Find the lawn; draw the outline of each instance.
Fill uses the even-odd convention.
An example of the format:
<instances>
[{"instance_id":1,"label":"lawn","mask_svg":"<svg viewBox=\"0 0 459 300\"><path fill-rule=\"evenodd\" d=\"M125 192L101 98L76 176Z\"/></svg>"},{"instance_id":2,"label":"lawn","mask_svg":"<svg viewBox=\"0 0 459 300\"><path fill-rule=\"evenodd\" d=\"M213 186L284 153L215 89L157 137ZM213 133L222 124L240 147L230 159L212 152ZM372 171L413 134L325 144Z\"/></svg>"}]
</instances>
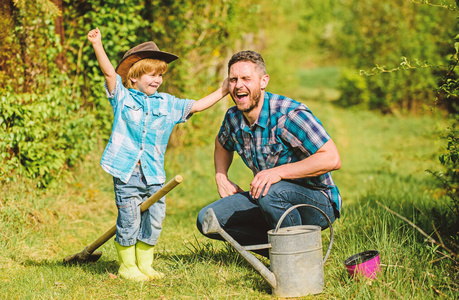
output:
<instances>
[{"instance_id":1,"label":"lawn","mask_svg":"<svg viewBox=\"0 0 459 300\"><path fill-rule=\"evenodd\" d=\"M237 253L225 243L207 240L195 228L196 215L203 206L218 198L213 177L213 137L218 130L219 114L217 110L201 117L215 118L200 134L209 138L168 149L166 164L168 179L179 174L185 179L167 197L167 213L162 234L156 249L155 267L167 275L164 279L145 283L133 283L116 277L118 265L113 239L99 249L104 253L98 262L85 265L67 266L62 263L62 258L80 251L114 225L116 215L111 178L100 168L98 161L103 149L102 145L71 174L63 175L61 180L47 190L36 190L33 183L22 178L2 186L0 229L0 298L11 299L271 299L271 288L255 270ZM438 222L430 214L435 207L440 215L445 212L446 199L439 194L439 184L425 169L438 170L437 156L442 146L436 133L445 126L441 118L431 115L406 117L384 116L376 113L338 108L329 102L316 100L304 101L325 125L340 150L343 168L333 174L343 196L343 215L334 223L335 239L330 257L325 265L325 290L316 299L353 299L400 298L405 299L458 298L458 272L457 265L409 224L389 212L383 205L397 212L432 234L432 221ZM381 271L374 281L350 279L342 262L349 256L365 250L378 249L381 259ZM244 188L248 187L252 175L236 157L229 175ZM324 253L329 242L329 229L322 233ZM269 260L261 259L268 266Z\"/></svg>"}]
</instances>

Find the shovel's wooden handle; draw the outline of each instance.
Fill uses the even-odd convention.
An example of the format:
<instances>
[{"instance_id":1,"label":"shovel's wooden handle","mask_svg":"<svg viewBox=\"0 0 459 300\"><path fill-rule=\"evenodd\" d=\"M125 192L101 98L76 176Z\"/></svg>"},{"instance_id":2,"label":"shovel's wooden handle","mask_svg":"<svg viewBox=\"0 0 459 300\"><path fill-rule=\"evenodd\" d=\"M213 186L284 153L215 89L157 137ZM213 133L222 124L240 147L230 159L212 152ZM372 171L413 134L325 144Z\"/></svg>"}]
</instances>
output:
<instances>
[{"instance_id":1,"label":"shovel's wooden handle","mask_svg":"<svg viewBox=\"0 0 459 300\"><path fill-rule=\"evenodd\" d=\"M165 185L159 190L142 203L140 207L142 213L146 210L152 205L164 196L179 184L181 183L183 179L180 175L177 175L172 179ZM92 253L116 234L116 225L115 225L90 245L86 247L86 251L90 254Z\"/></svg>"},{"instance_id":2,"label":"shovel's wooden handle","mask_svg":"<svg viewBox=\"0 0 459 300\"><path fill-rule=\"evenodd\" d=\"M177 175L159 190L142 203L140 207L141 211L142 212L146 211L149 207L155 203L169 192L179 184L181 183L183 179L180 175Z\"/></svg>"}]
</instances>

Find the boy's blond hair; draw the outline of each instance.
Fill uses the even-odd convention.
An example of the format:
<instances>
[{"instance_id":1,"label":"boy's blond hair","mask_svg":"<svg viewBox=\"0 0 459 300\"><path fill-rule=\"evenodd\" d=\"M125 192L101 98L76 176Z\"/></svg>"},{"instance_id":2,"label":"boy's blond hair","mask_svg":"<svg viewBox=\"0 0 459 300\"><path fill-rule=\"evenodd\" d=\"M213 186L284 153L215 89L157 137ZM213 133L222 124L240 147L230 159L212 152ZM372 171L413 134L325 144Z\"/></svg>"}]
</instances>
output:
<instances>
[{"instance_id":1,"label":"boy's blond hair","mask_svg":"<svg viewBox=\"0 0 459 300\"><path fill-rule=\"evenodd\" d=\"M139 78L143 75L154 72L156 74L163 74L167 71L168 67L167 63L165 61L154 59L147 58L139 61L132 65L127 74L124 84L126 88L134 88L133 83L130 79L133 78Z\"/></svg>"}]
</instances>

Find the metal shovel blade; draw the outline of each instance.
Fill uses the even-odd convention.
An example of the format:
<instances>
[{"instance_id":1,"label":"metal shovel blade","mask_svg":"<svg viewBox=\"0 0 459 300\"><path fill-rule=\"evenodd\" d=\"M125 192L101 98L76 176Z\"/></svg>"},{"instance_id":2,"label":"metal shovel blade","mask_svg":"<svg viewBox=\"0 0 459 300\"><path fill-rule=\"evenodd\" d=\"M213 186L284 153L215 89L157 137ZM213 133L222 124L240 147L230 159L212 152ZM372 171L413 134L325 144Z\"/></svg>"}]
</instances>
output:
<instances>
[{"instance_id":1,"label":"metal shovel blade","mask_svg":"<svg viewBox=\"0 0 459 300\"><path fill-rule=\"evenodd\" d=\"M91 253L87 252L87 247L80 252L70 256L64 258L63 263L66 264L78 264L90 262L95 262L101 257L102 253L101 251L95 251Z\"/></svg>"}]
</instances>

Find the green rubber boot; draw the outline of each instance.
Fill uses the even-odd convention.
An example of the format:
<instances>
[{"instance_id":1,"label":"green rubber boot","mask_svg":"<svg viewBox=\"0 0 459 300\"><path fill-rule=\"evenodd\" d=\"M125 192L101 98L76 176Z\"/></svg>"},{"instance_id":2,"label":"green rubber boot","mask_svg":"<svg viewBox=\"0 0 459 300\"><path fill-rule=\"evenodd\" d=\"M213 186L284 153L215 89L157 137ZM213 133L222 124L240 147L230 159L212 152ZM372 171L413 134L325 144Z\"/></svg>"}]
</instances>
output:
<instances>
[{"instance_id":1,"label":"green rubber boot","mask_svg":"<svg viewBox=\"0 0 459 300\"><path fill-rule=\"evenodd\" d=\"M154 257L153 254L153 246L152 246L140 241L138 241L135 246L137 260L137 264L140 271L145 274L152 279L159 279L164 277L164 274L153 269L152 265Z\"/></svg>"},{"instance_id":2,"label":"green rubber boot","mask_svg":"<svg viewBox=\"0 0 459 300\"><path fill-rule=\"evenodd\" d=\"M135 245L129 246L123 246L115 241L115 245L117 250L119 259L120 267L118 272L120 277L125 279L137 281L147 281L151 279L140 271L136 264L136 256Z\"/></svg>"}]
</instances>

